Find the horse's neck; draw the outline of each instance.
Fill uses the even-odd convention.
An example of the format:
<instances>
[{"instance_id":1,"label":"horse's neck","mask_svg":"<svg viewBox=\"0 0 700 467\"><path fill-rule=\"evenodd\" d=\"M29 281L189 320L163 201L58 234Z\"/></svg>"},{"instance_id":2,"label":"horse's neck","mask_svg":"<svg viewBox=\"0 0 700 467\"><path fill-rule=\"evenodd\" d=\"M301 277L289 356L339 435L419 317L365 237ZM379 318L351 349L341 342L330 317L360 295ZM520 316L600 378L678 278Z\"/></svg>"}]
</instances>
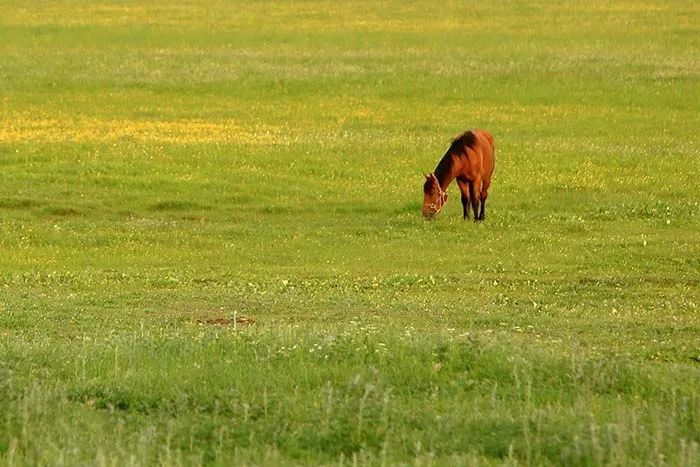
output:
<instances>
[{"instance_id":1,"label":"horse's neck","mask_svg":"<svg viewBox=\"0 0 700 467\"><path fill-rule=\"evenodd\" d=\"M442 159L439 163L434 172L435 176L440 184L441 189L445 190L456 176L454 169L454 161L452 156L448 152Z\"/></svg>"}]
</instances>

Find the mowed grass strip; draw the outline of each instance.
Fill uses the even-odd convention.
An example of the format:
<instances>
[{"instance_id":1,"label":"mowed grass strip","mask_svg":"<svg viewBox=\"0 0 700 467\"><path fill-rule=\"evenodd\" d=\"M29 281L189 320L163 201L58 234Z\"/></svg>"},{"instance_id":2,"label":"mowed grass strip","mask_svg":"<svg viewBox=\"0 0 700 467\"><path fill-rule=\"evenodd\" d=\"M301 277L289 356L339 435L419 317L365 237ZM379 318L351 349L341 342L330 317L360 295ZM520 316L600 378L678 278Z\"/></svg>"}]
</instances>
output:
<instances>
[{"instance_id":1,"label":"mowed grass strip","mask_svg":"<svg viewBox=\"0 0 700 467\"><path fill-rule=\"evenodd\" d=\"M541 3L476 4L332 3L93 3L65 2L0 7L0 423L0 460L9 465L62 464L216 464L657 465L697 465L700 461L700 322L700 210L697 181L700 169L696 116L700 92L700 12L695 2ZM435 223L420 219L422 173L433 169L454 135L470 127L484 127L496 134L497 166L485 223L462 222L457 190Z\"/></svg>"}]
</instances>

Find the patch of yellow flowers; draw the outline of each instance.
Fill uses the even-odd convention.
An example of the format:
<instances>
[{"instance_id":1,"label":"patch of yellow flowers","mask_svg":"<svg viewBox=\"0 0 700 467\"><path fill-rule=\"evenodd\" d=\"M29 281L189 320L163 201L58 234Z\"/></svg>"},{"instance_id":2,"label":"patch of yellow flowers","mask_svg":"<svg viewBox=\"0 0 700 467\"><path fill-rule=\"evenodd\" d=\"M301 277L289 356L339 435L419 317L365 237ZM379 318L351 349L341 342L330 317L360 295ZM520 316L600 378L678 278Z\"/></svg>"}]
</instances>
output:
<instances>
[{"instance_id":1,"label":"patch of yellow flowers","mask_svg":"<svg viewBox=\"0 0 700 467\"><path fill-rule=\"evenodd\" d=\"M0 116L0 143L21 143L25 142L52 143L115 142L124 140L149 143L193 144L202 143L247 144L278 144L288 137L283 128L270 125L245 126L232 120L215 121L193 120L175 120L171 121L153 120L127 120L86 117L63 119L52 117L34 117L26 115Z\"/></svg>"}]
</instances>

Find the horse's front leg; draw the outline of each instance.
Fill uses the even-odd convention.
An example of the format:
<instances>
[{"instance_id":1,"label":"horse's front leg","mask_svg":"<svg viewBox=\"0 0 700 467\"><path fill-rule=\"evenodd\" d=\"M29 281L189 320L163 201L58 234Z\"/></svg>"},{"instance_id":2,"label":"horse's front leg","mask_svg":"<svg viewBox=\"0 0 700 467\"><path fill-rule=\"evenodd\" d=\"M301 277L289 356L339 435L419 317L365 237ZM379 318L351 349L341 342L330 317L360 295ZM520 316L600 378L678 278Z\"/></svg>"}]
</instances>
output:
<instances>
[{"instance_id":1,"label":"horse's front leg","mask_svg":"<svg viewBox=\"0 0 700 467\"><path fill-rule=\"evenodd\" d=\"M461 202L463 209L463 219L465 220L469 218L470 192L468 183L467 179L457 178L457 183L459 187L461 194Z\"/></svg>"}]
</instances>

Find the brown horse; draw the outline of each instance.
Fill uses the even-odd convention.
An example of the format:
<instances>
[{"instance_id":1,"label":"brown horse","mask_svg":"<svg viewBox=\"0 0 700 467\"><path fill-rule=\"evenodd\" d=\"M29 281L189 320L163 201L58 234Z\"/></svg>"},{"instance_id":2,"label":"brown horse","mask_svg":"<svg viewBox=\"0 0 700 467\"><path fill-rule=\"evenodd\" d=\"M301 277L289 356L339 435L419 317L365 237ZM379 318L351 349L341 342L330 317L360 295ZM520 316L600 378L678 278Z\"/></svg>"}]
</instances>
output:
<instances>
[{"instance_id":1,"label":"brown horse","mask_svg":"<svg viewBox=\"0 0 700 467\"><path fill-rule=\"evenodd\" d=\"M433 172L425 176L426 180L423 187L424 199L422 210L423 214L426 218L431 218L439 212L447 201L447 188L452 181L456 179L461 192L461 198L464 220L469 217L469 204L471 204L475 221L482 221L485 217L485 205L495 165L494 142L492 134L485 130L475 129L465 132L454 139L449 148Z\"/></svg>"}]
</instances>

